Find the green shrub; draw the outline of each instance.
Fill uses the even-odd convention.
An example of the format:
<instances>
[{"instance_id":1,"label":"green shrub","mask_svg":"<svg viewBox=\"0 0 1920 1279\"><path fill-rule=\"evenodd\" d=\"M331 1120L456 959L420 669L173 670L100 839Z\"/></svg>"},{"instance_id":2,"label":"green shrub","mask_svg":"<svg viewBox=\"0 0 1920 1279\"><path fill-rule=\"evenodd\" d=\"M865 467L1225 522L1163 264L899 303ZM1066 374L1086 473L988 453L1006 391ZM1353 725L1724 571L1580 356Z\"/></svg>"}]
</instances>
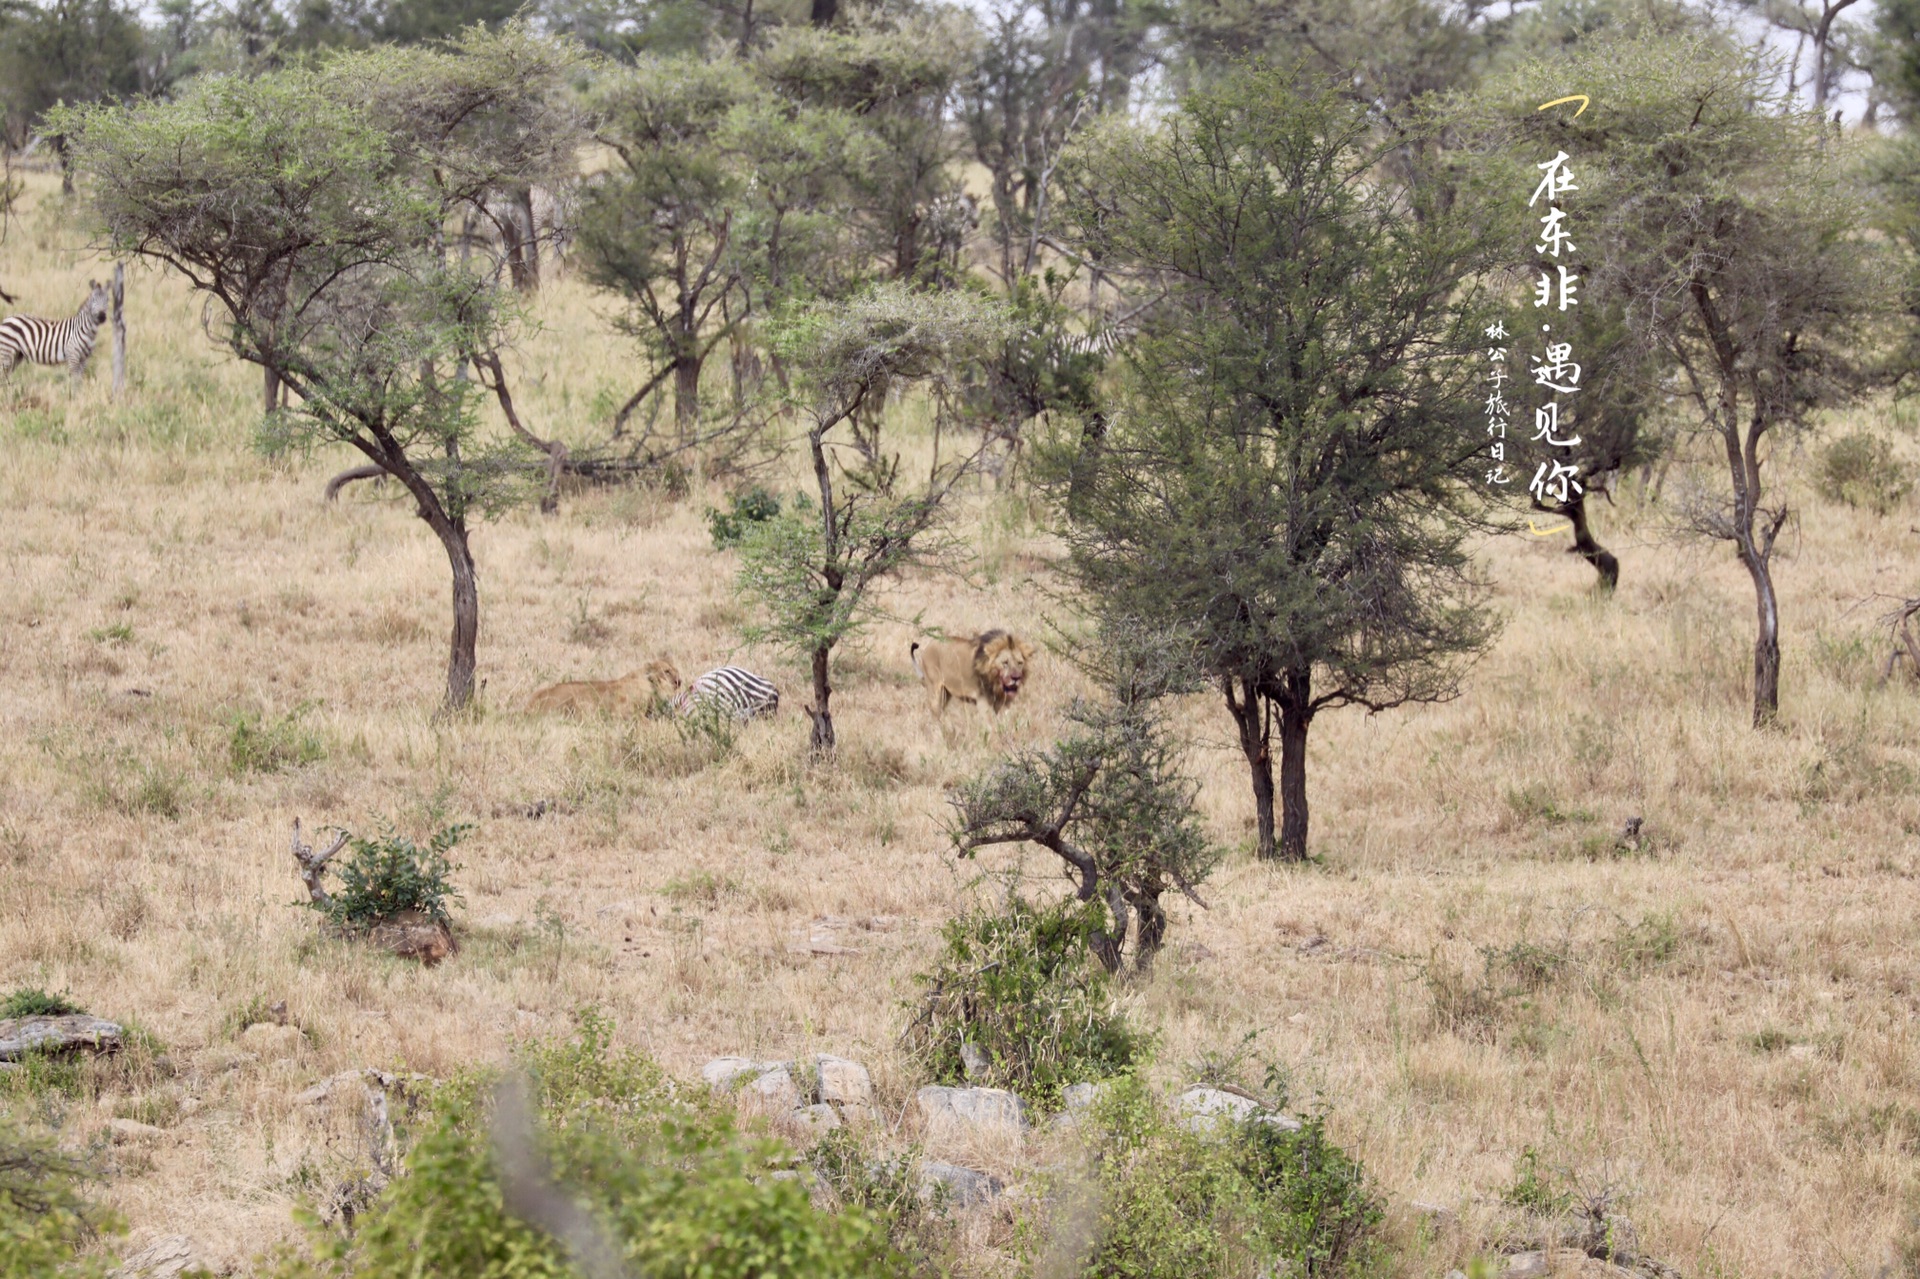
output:
<instances>
[{"instance_id":1,"label":"green shrub","mask_svg":"<svg viewBox=\"0 0 1920 1279\"><path fill-rule=\"evenodd\" d=\"M1072 1083L1104 1079L1129 1069L1147 1045L1112 1002L1110 978L1091 956L1087 933L1102 921L1092 914L1099 907L1072 901L1042 909L1015 898L1004 911L978 910L952 920L944 928L945 950L933 971L919 977L926 987L905 1037L909 1052L932 1082L950 1084L968 1082L962 1045L977 1047L987 1066L983 1082L1010 1089L1043 1111L1059 1109L1062 1090Z\"/></svg>"},{"instance_id":2,"label":"green shrub","mask_svg":"<svg viewBox=\"0 0 1920 1279\"><path fill-rule=\"evenodd\" d=\"M52 994L38 988L19 988L12 992L4 1001L0 1001L0 1019L40 1016L55 1016L84 1013L83 1009L65 996Z\"/></svg>"},{"instance_id":3,"label":"green shrub","mask_svg":"<svg viewBox=\"0 0 1920 1279\"><path fill-rule=\"evenodd\" d=\"M657 1279L872 1279L897 1273L875 1222L855 1207L835 1214L815 1206L803 1180L769 1175L793 1161L786 1146L737 1132L729 1109L677 1098L657 1066L642 1053L612 1049L608 1022L588 1013L570 1041L539 1041L523 1046L519 1059L531 1077L542 1157L565 1195L585 1205L625 1258L627 1273ZM409 1279L418 1275L468 1276L472 1279L576 1279L560 1242L502 1207L503 1191L493 1150L488 1076L473 1074L440 1089L431 1101L423 1135L407 1154L404 1169L358 1218L351 1239L315 1233L306 1252L282 1258L272 1273L279 1279Z\"/></svg>"},{"instance_id":4,"label":"green shrub","mask_svg":"<svg viewBox=\"0 0 1920 1279\"><path fill-rule=\"evenodd\" d=\"M258 714L241 712L230 723L228 739L228 763L233 774L270 773L318 761L326 755L324 744L316 734L301 727L298 721L307 707L304 703L277 720Z\"/></svg>"},{"instance_id":5,"label":"green shrub","mask_svg":"<svg viewBox=\"0 0 1920 1279\"><path fill-rule=\"evenodd\" d=\"M1889 440L1864 431L1855 431L1830 442L1821 453L1816 481L1820 492L1827 499L1855 507L1863 507L1884 515L1911 490L1912 481L1909 469L1895 455Z\"/></svg>"},{"instance_id":6,"label":"green shrub","mask_svg":"<svg viewBox=\"0 0 1920 1279\"><path fill-rule=\"evenodd\" d=\"M335 925L348 930L360 930L407 911L419 911L442 923L449 923L448 902L460 896L448 880L455 867L446 854L473 828L463 823L437 832L423 849L408 837L390 832L377 839L351 838L347 860L337 868L341 886L321 909Z\"/></svg>"},{"instance_id":7,"label":"green shrub","mask_svg":"<svg viewBox=\"0 0 1920 1279\"><path fill-rule=\"evenodd\" d=\"M104 1261L76 1262L75 1251L101 1231L117 1228L117 1220L91 1206L79 1190L92 1177L86 1168L48 1143L12 1129L0 1119L0 1279L44 1279L98 1275L106 1269Z\"/></svg>"},{"instance_id":8,"label":"green shrub","mask_svg":"<svg viewBox=\"0 0 1920 1279\"><path fill-rule=\"evenodd\" d=\"M1562 1178L1551 1169L1542 1169L1539 1153L1533 1146L1527 1146L1515 1162L1515 1181L1501 1193L1501 1200L1505 1205L1545 1218L1557 1217L1572 1207L1573 1195L1562 1184Z\"/></svg>"},{"instance_id":9,"label":"green shrub","mask_svg":"<svg viewBox=\"0 0 1920 1279\"><path fill-rule=\"evenodd\" d=\"M781 508L780 498L762 487L754 486L732 496L730 511L709 508L706 513L713 545L716 550L735 547L741 544L751 527L777 516Z\"/></svg>"},{"instance_id":10,"label":"green shrub","mask_svg":"<svg viewBox=\"0 0 1920 1279\"><path fill-rule=\"evenodd\" d=\"M1106 1088L1088 1116L1090 1145L1101 1153L1092 1175L1099 1208L1097 1241L1079 1273L1092 1279L1188 1279L1197 1276L1243 1279L1276 1274L1322 1279L1365 1273L1376 1249L1375 1232L1383 1216L1359 1164L1327 1139L1322 1118L1311 1118L1297 1132L1255 1121L1190 1130L1134 1076Z\"/></svg>"}]
</instances>

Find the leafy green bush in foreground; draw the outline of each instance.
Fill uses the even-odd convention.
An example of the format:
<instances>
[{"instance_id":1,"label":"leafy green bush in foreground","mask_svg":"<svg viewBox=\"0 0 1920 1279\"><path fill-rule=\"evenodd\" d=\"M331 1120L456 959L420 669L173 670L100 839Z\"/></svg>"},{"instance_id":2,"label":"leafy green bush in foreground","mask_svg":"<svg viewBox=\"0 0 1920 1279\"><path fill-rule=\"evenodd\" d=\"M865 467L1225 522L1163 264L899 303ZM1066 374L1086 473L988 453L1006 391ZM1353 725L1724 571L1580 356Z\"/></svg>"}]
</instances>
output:
<instances>
[{"instance_id":1,"label":"leafy green bush in foreground","mask_svg":"<svg viewBox=\"0 0 1920 1279\"><path fill-rule=\"evenodd\" d=\"M1136 1077L1110 1083L1086 1119L1089 1147L1099 1156L1080 1191L1097 1205L1098 1221L1080 1274L1089 1279L1249 1279L1264 1275L1285 1275L1300 1279L1333 1279L1366 1274L1377 1257L1374 1234L1382 1215L1359 1164L1328 1140L1321 1119L1311 1118L1296 1132L1255 1120L1238 1124L1221 1117L1213 1128L1190 1128Z\"/></svg>"},{"instance_id":2,"label":"leafy green bush in foreground","mask_svg":"<svg viewBox=\"0 0 1920 1279\"><path fill-rule=\"evenodd\" d=\"M1071 900L1042 908L1016 899L1004 910L978 910L950 920L943 929L946 945L933 972L921 976L926 988L905 1041L927 1077L939 1084L981 1083L1010 1089L1043 1111L1058 1110L1065 1086L1104 1079L1132 1067L1147 1049L1146 1037L1133 1029L1112 1002L1111 979L1093 959L1087 938L1100 906ZM970 1043L986 1062L984 1076L969 1078L961 1052Z\"/></svg>"},{"instance_id":3,"label":"leafy green bush in foreground","mask_svg":"<svg viewBox=\"0 0 1920 1279\"><path fill-rule=\"evenodd\" d=\"M564 1195L585 1205L636 1279L856 1279L893 1274L882 1231L856 1208L834 1213L815 1207L804 1181L771 1175L793 1162L786 1146L737 1132L730 1111L677 1098L656 1064L639 1052L611 1049L609 1023L585 1013L571 1042L539 1041L522 1048L521 1063L530 1076L542 1158ZM492 1145L491 1079L475 1073L442 1087L432 1099L425 1132L406 1157L406 1168L358 1219L351 1237L316 1230L310 1250L280 1259L275 1279L412 1279L416 1276L458 1276L462 1279L571 1279L579 1273L554 1237L508 1212Z\"/></svg>"},{"instance_id":4,"label":"leafy green bush in foreground","mask_svg":"<svg viewBox=\"0 0 1920 1279\"><path fill-rule=\"evenodd\" d=\"M11 1129L0 1119L0 1279L72 1279L97 1275L105 1269L104 1260L91 1263L75 1261L75 1250L100 1230L115 1225L113 1219L93 1209L78 1191L89 1175L81 1165L43 1142Z\"/></svg>"}]
</instances>

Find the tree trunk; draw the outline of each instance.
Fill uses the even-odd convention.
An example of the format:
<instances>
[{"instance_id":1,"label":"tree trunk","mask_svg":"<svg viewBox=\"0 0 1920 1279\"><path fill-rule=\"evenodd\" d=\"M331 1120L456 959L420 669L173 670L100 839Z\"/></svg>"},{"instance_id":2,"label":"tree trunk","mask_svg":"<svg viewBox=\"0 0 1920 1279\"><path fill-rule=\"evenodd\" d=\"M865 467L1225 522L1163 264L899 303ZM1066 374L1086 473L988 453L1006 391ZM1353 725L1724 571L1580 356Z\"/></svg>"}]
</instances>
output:
<instances>
[{"instance_id":1,"label":"tree trunk","mask_svg":"<svg viewBox=\"0 0 1920 1279\"><path fill-rule=\"evenodd\" d=\"M509 276L515 289L524 292L534 291L538 285L537 248L532 218L530 189L522 188L507 193L505 216L498 219Z\"/></svg>"},{"instance_id":2,"label":"tree trunk","mask_svg":"<svg viewBox=\"0 0 1920 1279\"><path fill-rule=\"evenodd\" d=\"M1616 589L1619 575L1619 564L1617 559L1594 539L1586 514L1586 499L1584 491L1561 509L1573 523L1574 543L1573 551L1578 554L1596 570L1601 588L1607 592Z\"/></svg>"},{"instance_id":3,"label":"tree trunk","mask_svg":"<svg viewBox=\"0 0 1920 1279\"><path fill-rule=\"evenodd\" d=\"M815 648L812 657L813 704L806 708L813 725L809 745L815 755L831 754L835 748L835 735L830 709L831 690L829 665L830 649L826 647Z\"/></svg>"},{"instance_id":4,"label":"tree trunk","mask_svg":"<svg viewBox=\"0 0 1920 1279\"><path fill-rule=\"evenodd\" d=\"M811 0L810 21L812 26L822 28L832 26L839 9L839 0Z\"/></svg>"},{"instance_id":5,"label":"tree trunk","mask_svg":"<svg viewBox=\"0 0 1920 1279\"><path fill-rule=\"evenodd\" d=\"M1142 893L1134 895L1132 902L1138 918L1136 940L1135 969L1144 972L1150 968L1155 957L1164 944L1167 922L1165 911L1157 898Z\"/></svg>"},{"instance_id":6,"label":"tree trunk","mask_svg":"<svg viewBox=\"0 0 1920 1279\"><path fill-rule=\"evenodd\" d=\"M1275 858L1274 789L1269 741L1270 729L1263 712L1260 696L1252 680L1242 680L1242 699L1236 700L1233 680L1229 676L1223 683L1227 706L1237 725L1242 749L1249 765L1256 809L1257 835L1256 855L1261 861Z\"/></svg>"},{"instance_id":7,"label":"tree trunk","mask_svg":"<svg viewBox=\"0 0 1920 1279\"><path fill-rule=\"evenodd\" d=\"M124 399L126 387L127 340L124 313L124 264L116 262L113 272L111 290L111 321L114 340L112 363L112 394L116 400Z\"/></svg>"},{"instance_id":8,"label":"tree trunk","mask_svg":"<svg viewBox=\"0 0 1920 1279\"><path fill-rule=\"evenodd\" d=\"M472 700L475 684L478 619L477 577L464 521L450 518L440 509L437 498L431 505L422 499L419 512L441 541L449 557L453 589L453 626L451 631L445 709L452 712L464 709ZM409 489L420 499L425 484L408 484Z\"/></svg>"},{"instance_id":9,"label":"tree trunk","mask_svg":"<svg viewBox=\"0 0 1920 1279\"><path fill-rule=\"evenodd\" d=\"M1757 610L1757 631L1754 649L1754 684L1753 723L1756 728L1767 726L1777 718L1779 702L1779 677L1780 663L1778 605L1767 558L1749 553L1743 556L1755 586Z\"/></svg>"},{"instance_id":10,"label":"tree trunk","mask_svg":"<svg viewBox=\"0 0 1920 1279\"><path fill-rule=\"evenodd\" d=\"M1309 814L1306 786L1306 759L1308 732L1312 716L1311 701L1311 672L1289 673L1284 682L1288 695L1280 704L1281 734L1281 807L1282 825L1278 854L1280 860L1290 862L1306 861Z\"/></svg>"},{"instance_id":11,"label":"tree trunk","mask_svg":"<svg viewBox=\"0 0 1920 1279\"><path fill-rule=\"evenodd\" d=\"M675 409L675 420L680 442L684 443L691 438L698 419L701 365L690 344L681 348L674 361Z\"/></svg>"},{"instance_id":12,"label":"tree trunk","mask_svg":"<svg viewBox=\"0 0 1920 1279\"><path fill-rule=\"evenodd\" d=\"M264 409L269 414L281 405L282 394L282 383L276 370L268 365L264 370Z\"/></svg>"}]
</instances>

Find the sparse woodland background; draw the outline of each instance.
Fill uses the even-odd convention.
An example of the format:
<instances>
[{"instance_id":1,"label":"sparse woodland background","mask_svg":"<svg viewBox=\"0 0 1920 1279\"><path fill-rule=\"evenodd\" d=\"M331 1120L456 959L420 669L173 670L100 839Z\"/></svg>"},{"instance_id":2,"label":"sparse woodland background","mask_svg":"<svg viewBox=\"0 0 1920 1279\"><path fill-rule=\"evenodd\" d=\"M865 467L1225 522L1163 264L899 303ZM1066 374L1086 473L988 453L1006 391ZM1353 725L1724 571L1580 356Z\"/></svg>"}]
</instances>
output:
<instances>
[{"instance_id":1,"label":"sparse woodland background","mask_svg":"<svg viewBox=\"0 0 1920 1279\"><path fill-rule=\"evenodd\" d=\"M1760 448L1780 619L1778 711L1755 702L1755 578L1716 536L1727 453L1672 363L1615 343L1637 313L1606 311L1652 269L1623 254L1614 295L1591 286L1595 345L1641 381L1608 385L1583 463L1610 478L1577 512L1477 505L1457 530L1493 627L1444 696L1326 714L1303 736L1310 860L1262 859L1244 738L1214 681L1146 699L1191 788L1206 908L1168 886L1159 957L1098 989L1141 1035L1146 1090L1230 1082L1314 1115L1363 1172L1382 1216L1334 1272L1434 1278L1516 1247L1543 1217L1597 1202L1633 1225L1636 1253L1692 1277L1920 1274L1919 689L1889 627L1920 577L1907 279L1915 215L1904 123L1920 86L1913 6L1204 4L861 10L790 6L553 4L511 37L566 50L555 93L582 111L579 191L565 256L543 241L536 288L485 225L495 172L420 217L476 236L465 260L502 302L382 357L406 376L346 406L417 414L423 481L471 502L479 630L466 707L448 668L449 545L394 480L322 487L369 456L293 423L309 363L285 392L231 352L229 319L177 273L135 257L128 268L129 394L109 395L104 340L78 393L55 370L18 369L1 395L0 991L47 990L136 1030L128 1051L81 1067L0 1074L8 1142L49 1142L98 1176L81 1190L125 1231L77 1235L83 1267L178 1233L231 1273L395 1273L374 1232L345 1260L311 1249L342 1230L341 1194L401 1168L428 1120L370 1151L362 1114L295 1100L316 1081L363 1066L443 1081L439 1128L389 1202L462 1186L442 1140L479 1106L471 1072L519 1056L539 1067L549 1119L619 1097L659 1100L713 1057L849 1056L871 1067L886 1117L859 1158L907 1147L1033 1187L1081 1147L1046 1125L1018 1143L919 1131L911 1110L926 1064L902 1038L954 919L1071 895L1058 858L1029 842L954 854L952 788L1059 742L1121 683L1075 661L1101 615L1084 594L1088 443L1171 446L1130 432L1148 408L1232 380L1236 347L1180 320L1225 295L1201 275L1100 276L1069 192L1075 146L1160 119L1247 69L1321 87L1345 76L1361 128L1413 130L1369 172L1470 197L1505 145L1485 106L1531 88L1530 58L1580 58L1636 35L1733 50L1770 22L1792 52L1776 104L1852 105L1820 149L1831 249L1873 269L1818 362L1797 344L1747 383L1780 417ZM0 283L19 311L62 317L110 266L84 145L42 127L47 109L340 69L329 50L395 57L514 15L476 5L164 7L141 18L101 2L0 9L0 108L10 158ZM458 956L428 969L336 935L300 905L286 835L294 818L365 834L472 828L452 851ZM1068 1212L1039 1189L915 1234L904 1208L807 1216L820 1274L856 1273L869 1222L892 1223L920 1274L1168 1273L1154 1268L1054 1271L1032 1234ZM621 675L666 654L688 675L731 660L781 685L777 719L706 733L669 718L535 718L519 709L545 683ZM1009 713L932 717L906 653L917 635L995 625L1049 644ZM806 435L832 417L837 488L885 559L842 611L775 590L807 553L822 494ZM660 1146L746 1201L803 1211L765 1186L763 1151ZM886 368L828 358L920 297L952 321L917 346L890 333ZM755 484L783 503L759 542L724 547L709 516ZM752 212L647 238L617 215L668 206L700 182L687 206ZM1618 563L1610 591L1594 556L1522 531L1527 519L1579 526ZM630 140L673 112L671 145L619 155L605 121L625 109ZM555 1120L560 1163L601 1168L590 1131ZM804 714L829 649L832 753ZM706 254L739 278L682 310ZM452 463L497 447L485 502ZM900 91L878 106L838 72L853 64ZM288 329L266 313L251 350L271 354ZM1765 155L1765 122L1719 154ZM1623 123L1606 145L1671 143ZM558 1254L500 1274L566 1273ZM835 32L871 57L835 63Z\"/></svg>"}]
</instances>

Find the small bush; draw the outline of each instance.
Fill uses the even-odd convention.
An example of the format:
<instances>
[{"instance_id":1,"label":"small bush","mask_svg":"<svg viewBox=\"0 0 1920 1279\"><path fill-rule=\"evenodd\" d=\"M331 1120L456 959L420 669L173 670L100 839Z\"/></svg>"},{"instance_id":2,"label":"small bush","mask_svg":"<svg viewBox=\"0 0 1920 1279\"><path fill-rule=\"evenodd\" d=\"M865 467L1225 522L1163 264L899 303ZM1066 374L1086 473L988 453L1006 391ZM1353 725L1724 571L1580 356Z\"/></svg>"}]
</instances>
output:
<instances>
[{"instance_id":1,"label":"small bush","mask_svg":"<svg viewBox=\"0 0 1920 1279\"><path fill-rule=\"evenodd\" d=\"M12 992L0 1005L0 1019L6 1019L37 1016L57 1016L84 1013L83 1009L64 995L56 995L37 988L19 988Z\"/></svg>"},{"instance_id":2,"label":"small bush","mask_svg":"<svg viewBox=\"0 0 1920 1279\"><path fill-rule=\"evenodd\" d=\"M720 703L711 699L701 699L693 702L684 713L677 716L674 721L682 746L709 763L717 763L726 759L736 747L739 722Z\"/></svg>"},{"instance_id":3,"label":"small bush","mask_svg":"<svg viewBox=\"0 0 1920 1279\"><path fill-rule=\"evenodd\" d=\"M1327 1138L1323 1118L1309 1118L1298 1132L1258 1121L1197 1131L1184 1125L1133 1076L1106 1089L1089 1116L1091 1142L1101 1155L1095 1172L1100 1227L1093 1253L1079 1274L1137 1279L1190 1279L1194 1276L1252 1277L1277 1274L1323 1279L1367 1273L1376 1252L1375 1233L1383 1216L1359 1164Z\"/></svg>"},{"instance_id":4,"label":"small bush","mask_svg":"<svg viewBox=\"0 0 1920 1279\"><path fill-rule=\"evenodd\" d=\"M1895 455L1889 440L1864 431L1855 431L1830 442L1821 453L1816 481L1820 493L1829 500L1884 515L1912 489L1910 469Z\"/></svg>"},{"instance_id":5,"label":"small bush","mask_svg":"<svg viewBox=\"0 0 1920 1279\"><path fill-rule=\"evenodd\" d=\"M298 721L308 707L303 704L276 720L261 714L241 712L230 721L228 740L228 763L233 774L270 773L315 762L325 757L325 747L318 735L302 727Z\"/></svg>"},{"instance_id":6,"label":"small bush","mask_svg":"<svg viewBox=\"0 0 1920 1279\"><path fill-rule=\"evenodd\" d=\"M1110 1077L1128 1069L1143 1054L1147 1042L1112 1004L1111 979L1093 959L1087 941L1089 929L1100 926L1089 912L1098 908L1072 901L1043 909L1016 899L1005 911L975 911L950 921L944 929L945 950L933 971L920 977L926 988L906 1035L907 1048L927 1077L944 1085L969 1082L962 1045L977 1049L987 1064L984 1082L1012 1090L1043 1111L1057 1110L1066 1085Z\"/></svg>"},{"instance_id":7,"label":"small bush","mask_svg":"<svg viewBox=\"0 0 1920 1279\"><path fill-rule=\"evenodd\" d=\"M1573 1205L1573 1195L1563 1184L1563 1178L1552 1169L1543 1169L1538 1151L1527 1145L1515 1163L1513 1183L1501 1192L1501 1202L1508 1206L1543 1218L1555 1218L1566 1212Z\"/></svg>"},{"instance_id":8,"label":"small bush","mask_svg":"<svg viewBox=\"0 0 1920 1279\"><path fill-rule=\"evenodd\" d=\"M708 508L706 515L714 548L720 550L739 546L752 526L771 519L780 513L781 503L778 497L762 487L754 486L732 496L730 511Z\"/></svg>"},{"instance_id":9,"label":"small bush","mask_svg":"<svg viewBox=\"0 0 1920 1279\"><path fill-rule=\"evenodd\" d=\"M460 896L448 880L455 866L446 855L473 827L463 824L441 829L423 849L407 836L389 833L377 839L351 838L347 860L338 869L341 886L321 909L335 925L350 931L359 931L408 911L416 911L449 925L448 902Z\"/></svg>"},{"instance_id":10,"label":"small bush","mask_svg":"<svg viewBox=\"0 0 1920 1279\"><path fill-rule=\"evenodd\" d=\"M850 1128L834 1129L809 1155L811 1168L839 1204L860 1209L885 1231L891 1247L907 1260L903 1273L917 1275L952 1274L952 1267L941 1264L954 1248L953 1218L944 1186L924 1195L915 1172L919 1152L915 1149L882 1155L871 1148Z\"/></svg>"}]
</instances>

